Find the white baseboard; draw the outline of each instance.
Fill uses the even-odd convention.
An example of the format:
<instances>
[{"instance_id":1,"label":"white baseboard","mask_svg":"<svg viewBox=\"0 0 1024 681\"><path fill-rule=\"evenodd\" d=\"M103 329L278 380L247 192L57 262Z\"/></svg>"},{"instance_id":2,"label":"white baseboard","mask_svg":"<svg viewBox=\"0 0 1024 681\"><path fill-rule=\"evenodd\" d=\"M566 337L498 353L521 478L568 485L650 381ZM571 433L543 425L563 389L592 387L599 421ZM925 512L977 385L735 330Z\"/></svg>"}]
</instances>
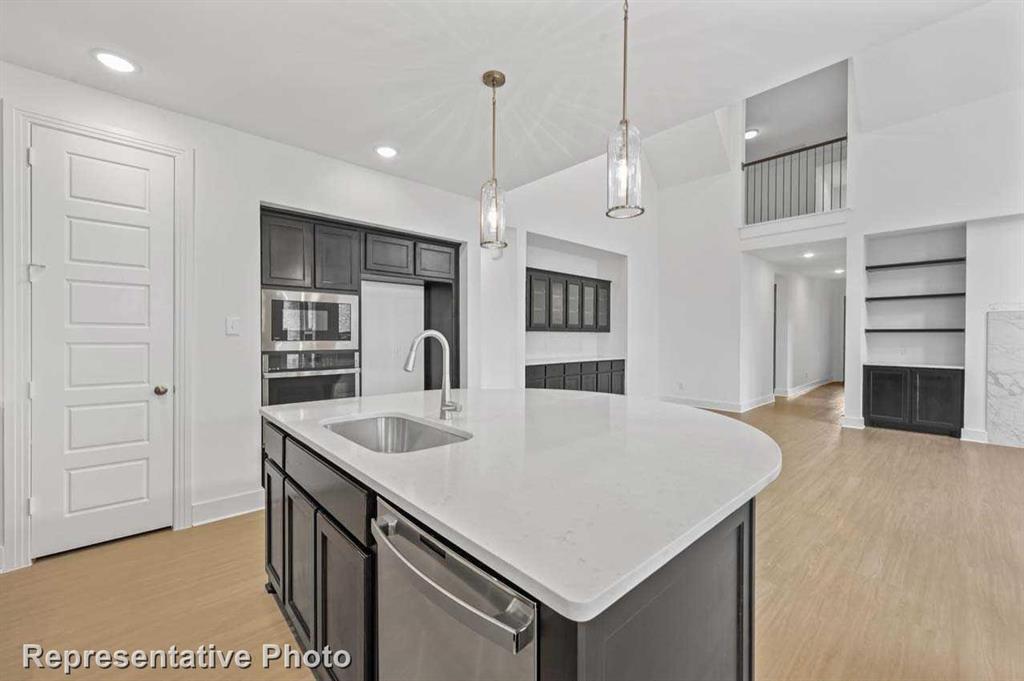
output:
<instances>
[{"instance_id":1,"label":"white baseboard","mask_svg":"<svg viewBox=\"0 0 1024 681\"><path fill-rule=\"evenodd\" d=\"M747 401L741 403L741 412L746 412L759 407L769 404L773 404L775 401L775 397L773 394L769 394Z\"/></svg>"},{"instance_id":2,"label":"white baseboard","mask_svg":"<svg viewBox=\"0 0 1024 681\"><path fill-rule=\"evenodd\" d=\"M264 504L264 491L261 487L255 490L217 499L193 504L192 509L192 517L193 527L263 509Z\"/></svg>"},{"instance_id":3,"label":"white baseboard","mask_svg":"<svg viewBox=\"0 0 1024 681\"><path fill-rule=\"evenodd\" d=\"M988 444L989 443L987 431L983 430L963 428L961 431L961 440L965 441Z\"/></svg>"},{"instance_id":4,"label":"white baseboard","mask_svg":"<svg viewBox=\"0 0 1024 681\"><path fill-rule=\"evenodd\" d=\"M700 399L681 396L662 396L662 401L677 403L700 408L737 413L741 413L742 409L739 403Z\"/></svg>"},{"instance_id":5,"label":"white baseboard","mask_svg":"<svg viewBox=\"0 0 1024 681\"><path fill-rule=\"evenodd\" d=\"M4 547L0 545L0 575L6 571L6 563L4 557Z\"/></svg>"},{"instance_id":6,"label":"white baseboard","mask_svg":"<svg viewBox=\"0 0 1024 681\"><path fill-rule=\"evenodd\" d=\"M793 398L798 397L820 386L833 382L834 379L829 378L814 381L786 390L776 390L775 395L780 397Z\"/></svg>"},{"instance_id":7,"label":"white baseboard","mask_svg":"<svg viewBox=\"0 0 1024 681\"><path fill-rule=\"evenodd\" d=\"M865 423L863 417L850 417L844 416L841 421L841 426L845 428L858 429L865 429Z\"/></svg>"}]
</instances>

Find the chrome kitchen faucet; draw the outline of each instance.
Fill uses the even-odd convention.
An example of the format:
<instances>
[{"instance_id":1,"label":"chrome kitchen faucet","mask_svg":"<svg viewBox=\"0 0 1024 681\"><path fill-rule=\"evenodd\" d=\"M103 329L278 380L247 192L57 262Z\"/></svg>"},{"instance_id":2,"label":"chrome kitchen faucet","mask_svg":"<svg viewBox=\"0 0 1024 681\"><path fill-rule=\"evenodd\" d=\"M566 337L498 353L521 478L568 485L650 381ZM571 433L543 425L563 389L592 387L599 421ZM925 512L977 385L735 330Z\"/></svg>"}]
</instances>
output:
<instances>
[{"instance_id":1,"label":"chrome kitchen faucet","mask_svg":"<svg viewBox=\"0 0 1024 681\"><path fill-rule=\"evenodd\" d=\"M411 372L415 369L416 351L420 343L426 338L434 338L441 344L443 355L440 418L446 420L451 420L453 412L461 412L462 406L452 399L451 388L450 359L450 346L445 336L436 330L428 329L420 333L412 342L404 367L404 371Z\"/></svg>"}]
</instances>

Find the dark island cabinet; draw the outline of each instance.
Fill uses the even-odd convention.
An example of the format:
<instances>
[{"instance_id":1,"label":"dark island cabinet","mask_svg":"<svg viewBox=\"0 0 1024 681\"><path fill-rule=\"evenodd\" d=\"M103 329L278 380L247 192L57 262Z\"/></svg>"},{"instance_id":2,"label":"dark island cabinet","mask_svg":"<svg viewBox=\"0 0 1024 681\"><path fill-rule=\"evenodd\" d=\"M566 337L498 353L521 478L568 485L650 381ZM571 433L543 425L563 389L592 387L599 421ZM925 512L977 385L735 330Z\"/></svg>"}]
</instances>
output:
<instances>
[{"instance_id":1,"label":"dark island cabinet","mask_svg":"<svg viewBox=\"0 0 1024 681\"><path fill-rule=\"evenodd\" d=\"M415 270L415 245L413 240L380 234L368 233L365 238L366 254L364 265L366 270L392 274L413 275Z\"/></svg>"},{"instance_id":2,"label":"dark island cabinet","mask_svg":"<svg viewBox=\"0 0 1024 681\"><path fill-rule=\"evenodd\" d=\"M269 589L277 593L281 592L284 563L283 515L284 475L280 468L268 459L264 459L264 486L266 517L265 528L265 558Z\"/></svg>"},{"instance_id":3,"label":"dark island cabinet","mask_svg":"<svg viewBox=\"0 0 1024 681\"><path fill-rule=\"evenodd\" d=\"M315 229L315 287L323 289L358 291L360 279L360 232L333 226L316 224Z\"/></svg>"},{"instance_id":4,"label":"dark island cabinet","mask_svg":"<svg viewBox=\"0 0 1024 681\"><path fill-rule=\"evenodd\" d=\"M530 365L526 366L525 388L537 388L558 389L619 394L625 394L625 360L602 360L589 362L576 362Z\"/></svg>"},{"instance_id":5,"label":"dark island cabinet","mask_svg":"<svg viewBox=\"0 0 1024 681\"><path fill-rule=\"evenodd\" d=\"M951 368L888 366L882 365L865 365L863 379L863 415L867 426L891 428L949 435L958 438L963 425L963 370Z\"/></svg>"},{"instance_id":6,"label":"dark island cabinet","mask_svg":"<svg viewBox=\"0 0 1024 681\"><path fill-rule=\"evenodd\" d=\"M312 501L290 480L284 480L284 583L283 603L295 630L296 637L303 648L309 649L314 641L315 596L315 523L316 509Z\"/></svg>"},{"instance_id":7,"label":"dark island cabinet","mask_svg":"<svg viewBox=\"0 0 1024 681\"><path fill-rule=\"evenodd\" d=\"M314 258L314 226L312 222L271 214L264 214L261 219L261 254L262 285L267 286L300 287L307 288L313 286Z\"/></svg>"},{"instance_id":8,"label":"dark island cabinet","mask_svg":"<svg viewBox=\"0 0 1024 681\"><path fill-rule=\"evenodd\" d=\"M323 676L332 681L364 681L372 678L372 653L373 567L370 554L364 550L322 512L318 512L316 518L316 612L315 617L316 649L347 650L351 657L351 664L344 668L323 668Z\"/></svg>"}]
</instances>

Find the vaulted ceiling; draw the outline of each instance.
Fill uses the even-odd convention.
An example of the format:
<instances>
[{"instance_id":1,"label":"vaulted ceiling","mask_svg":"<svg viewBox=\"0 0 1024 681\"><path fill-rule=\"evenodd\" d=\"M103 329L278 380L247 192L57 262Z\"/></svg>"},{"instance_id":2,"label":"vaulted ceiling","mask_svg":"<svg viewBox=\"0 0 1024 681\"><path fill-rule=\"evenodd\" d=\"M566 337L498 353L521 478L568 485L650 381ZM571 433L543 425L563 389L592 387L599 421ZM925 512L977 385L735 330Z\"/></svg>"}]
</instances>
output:
<instances>
[{"instance_id":1,"label":"vaulted ceiling","mask_svg":"<svg viewBox=\"0 0 1024 681\"><path fill-rule=\"evenodd\" d=\"M604 153L607 135L620 116L621 2L332 2L144 0L0 1L0 59L465 195L475 195L489 171L489 91L479 82L482 71L496 67L508 73L508 83L499 93L499 179L509 189ZM630 10L630 117L647 137L709 114L716 109L845 58L868 45L888 40L977 4L977 0L875 0L695 2L634 2ZM136 61L142 71L129 75L110 73L89 56L93 48L106 48ZM397 147L398 157L386 162L373 152L378 143Z\"/></svg>"}]
</instances>

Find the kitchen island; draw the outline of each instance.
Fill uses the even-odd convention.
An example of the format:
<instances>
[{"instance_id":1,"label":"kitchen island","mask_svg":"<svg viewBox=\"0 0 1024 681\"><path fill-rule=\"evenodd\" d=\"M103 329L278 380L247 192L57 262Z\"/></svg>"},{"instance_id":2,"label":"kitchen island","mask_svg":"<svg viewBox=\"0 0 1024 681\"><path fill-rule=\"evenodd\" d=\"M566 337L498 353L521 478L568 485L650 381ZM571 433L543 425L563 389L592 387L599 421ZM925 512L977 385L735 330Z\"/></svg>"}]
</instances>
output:
<instances>
[{"instance_id":1,"label":"kitchen island","mask_svg":"<svg viewBox=\"0 0 1024 681\"><path fill-rule=\"evenodd\" d=\"M752 678L753 498L780 473L781 452L773 440L750 426L713 413L664 402L602 394L544 390L456 390L463 409L446 422L438 418L439 392L405 393L264 408L264 482L267 489L267 589L277 594L300 643L307 648L343 647L353 655L351 667L320 671L325 678L435 678ZM453 443L402 453L375 452L351 422L389 415L401 416L444 433ZM383 587L401 589L394 571L407 570L410 588L397 603ZM457 621L449 633L434 635L445 613ZM495 588L473 590L478 580L494 580ZM456 580L442 567L456 561ZM425 606L415 609L415 599L425 594Z\"/></svg>"}]
</instances>

